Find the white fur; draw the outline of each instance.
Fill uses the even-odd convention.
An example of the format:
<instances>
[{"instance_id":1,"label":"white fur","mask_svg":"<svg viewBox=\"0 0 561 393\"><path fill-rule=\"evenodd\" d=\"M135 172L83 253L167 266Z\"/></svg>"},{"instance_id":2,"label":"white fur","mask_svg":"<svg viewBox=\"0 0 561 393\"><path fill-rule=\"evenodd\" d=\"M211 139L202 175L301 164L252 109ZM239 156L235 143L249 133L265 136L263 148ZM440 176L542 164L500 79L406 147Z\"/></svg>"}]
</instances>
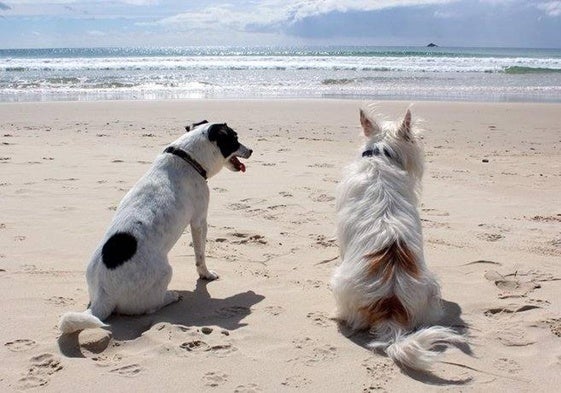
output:
<instances>
[{"instance_id":1,"label":"white fur","mask_svg":"<svg viewBox=\"0 0 561 393\"><path fill-rule=\"evenodd\" d=\"M106 326L103 322L112 312L127 314L138 314L151 313L179 299L177 292L166 290L173 274L167 255L179 238L188 224L191 228L197 271L201 278L213 280L219 277L216 273L207 269L205 261L205 252L209 190L206 180L189 164L175 155L163 153L157 157L149 170L123 198L104 237L89 263L86 274L91 304L88 310L81 313L71 312L64 314L58 325L63 334L93 327ZM189 153L206 171L209 178L215 175L225 165L232 170L236 170L229 160L232 156L249 157L252 151L242 145L229 157L224 157L217 145L208 139L208 130L211 124L203 124L179 138L170 145ZM108 269L102 261L102 247L115 232L125 232L133 234L138 243L136 252L131 259L115 269Z\"/></svg>"},{"instance_id":2,"label":"white fur","mask_svg":"<svg viewBox=\"0 0 561 393\"><path fill-rule=\"evenodd\" d=\"M344 177L337 189L337 233L342 263L336 269L330 282L337 305L337 318L347 324L354 330L368 329L377 336L371 347L386 349L386 353L398 363L416 369L427 369L437 353L430 350L438 343L463 341L462 337L450 330L440 327L430 327L408 335L416 328L429 326L440 319L442 312L439 286L434 276L428 269L424 260L421 222L417 208L423 170L423 156L417 133L412 124L410 110L401 123L385 122L378 126L371 115L361 110L361 121L367 141L361 152L375 148L381 151L385 148L392 157L381 154L370 157L359 157L346 168ZM414 277L396 266L389 280L382 274L372 274L369 256L397 241L406 246L413 256L418 275ZM365 319L364 309L392 296L396 296L407 313L408 322L405 326L390 317L378 321L371 327L371 321Z\"/></svg>"}]
</instances>

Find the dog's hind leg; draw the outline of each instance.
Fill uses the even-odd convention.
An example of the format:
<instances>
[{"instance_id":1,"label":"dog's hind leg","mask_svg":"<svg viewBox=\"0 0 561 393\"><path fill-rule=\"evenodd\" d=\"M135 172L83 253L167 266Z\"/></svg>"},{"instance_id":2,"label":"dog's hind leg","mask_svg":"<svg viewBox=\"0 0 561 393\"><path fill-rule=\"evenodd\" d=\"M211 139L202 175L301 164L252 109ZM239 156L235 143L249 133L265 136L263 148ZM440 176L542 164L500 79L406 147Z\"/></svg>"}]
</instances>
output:
<instances>
[{"instance_id":1,"label":"dog's hind leg","mask_svg":"<svg viewBox=\"0 0 561 393\"><path fill-rule=\"evenodd\" d=\"M110 300L108 295L101 289L97 293L95 297L91 302L88 308L91 312L91 314L98 318L102 321L109 317L116 308L116 304Z\"/></svg>"},{"instance_id":2,"label":"dog's hind leg","mask_svg":"<svg viewBox=\"0 0 561 393\"><path fill-rule=\"evenodd\" d=\"M213 271L208 270L205 260L205 253L207 233L207 223L205 218L197 222L193 221L191 224L191 228L197 271L200 277L204 279L211 280L216 280L219 276Z\"/></svg>"}]
</instances>

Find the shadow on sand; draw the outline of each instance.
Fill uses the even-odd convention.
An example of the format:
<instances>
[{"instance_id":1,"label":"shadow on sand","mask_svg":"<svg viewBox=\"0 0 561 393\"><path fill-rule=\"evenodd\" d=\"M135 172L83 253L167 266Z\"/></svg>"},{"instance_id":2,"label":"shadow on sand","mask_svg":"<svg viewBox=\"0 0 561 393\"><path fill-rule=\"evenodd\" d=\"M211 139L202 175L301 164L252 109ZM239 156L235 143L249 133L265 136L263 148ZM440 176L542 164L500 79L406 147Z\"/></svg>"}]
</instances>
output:
<instances>
[{"instance_id":1,"label":"shadow on sand","mask_svg":"<svg viewBox=\"0 0 561 393\"><path fill-rule=\"evenodd\" d=\"M234 330L247 325L241 321L251 313L251 307L263 300L265 297L252 291L242 292L224 299L211 298L207 289L208 281L199 279L194 291L178 291L181 297L179 301L163 308L152 314L135 316L113 315L105 321L109 326L113 339L118 340L133 340L139 337L157 323L164 322L186 326L204 326L208 325L217 326L227 330ZM85 357L81 350L78 338L79 332L60 336L58 340L59 348L62 354L68 357ZM107 339L94 347L87 349L94 353L103 352L111 340Z\"/></svg>"},{"instance_id":2,"label":"shadow on sand","mask_svg":"<svg viewBox=\"0 0 561 393\"><path fill-rule=\"evenodd\" d=\"M442 300L444 314L437 325L453 328L458 333L465 335L467 334L469 327L461 317L461 307L456 303ZM432 385L464 385L472 381L472 377L459 379L447 379L438 376L429 371L421 371L411 369L398 365L404 374L420 382ZM373 341L373 336L366 331L358 332L352 332L345 324L339 324L339 328L342 334L354 343L362 347L372 351L372 349L368 348L368 344ZM468 343L453 344L464 353L471 356L472 352ZM443 345L435 348L435 351L444 352L447 346ZM387 356L384 351L377 351L373 351L382 356Z\"/></svg>"}]
</instances>

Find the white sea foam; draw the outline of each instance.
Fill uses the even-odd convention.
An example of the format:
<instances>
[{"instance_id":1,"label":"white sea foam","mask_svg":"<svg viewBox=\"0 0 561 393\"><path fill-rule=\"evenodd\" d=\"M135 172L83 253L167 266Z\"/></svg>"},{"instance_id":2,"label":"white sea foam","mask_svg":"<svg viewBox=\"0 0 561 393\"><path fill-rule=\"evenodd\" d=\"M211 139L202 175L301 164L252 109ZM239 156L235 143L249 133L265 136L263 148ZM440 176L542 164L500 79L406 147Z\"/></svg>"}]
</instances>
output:
<instances>
[{"instance_id":1,"label":"white sea foam","mask_svg":"<svg viewBox=\"0 0 561 393\"><path fill-rule=\"evenodd\" d=\"M413 50L369 48L345 48L314 50L262 50L234 49L212 50L204 49L176 49L140 50L126 49L38 50L0 51L0 101L119 99L273 97L361 97L368 98L504 100L561 101L561 51L511 50L439 50L431 53L418 48Z\"/></svg>"}]
</instances>

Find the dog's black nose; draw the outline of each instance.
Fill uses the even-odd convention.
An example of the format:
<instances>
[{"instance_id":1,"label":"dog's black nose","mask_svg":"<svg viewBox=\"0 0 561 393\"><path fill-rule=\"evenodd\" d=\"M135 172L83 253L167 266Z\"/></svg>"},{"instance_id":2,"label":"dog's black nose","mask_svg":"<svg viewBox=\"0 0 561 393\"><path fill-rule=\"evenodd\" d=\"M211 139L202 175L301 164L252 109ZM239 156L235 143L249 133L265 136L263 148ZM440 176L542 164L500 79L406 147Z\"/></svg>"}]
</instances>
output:
<instances>
[{"instance_id":1,"label":"dog's black nose","mask_svg":"<svg viewBox=\"0 0 561 393\"><path fill-rule=\"evenodd\" d=\"M249 149L249 153L248 158L252 155L253 151L252 149Z\"/></svg>"}]
</instances>

